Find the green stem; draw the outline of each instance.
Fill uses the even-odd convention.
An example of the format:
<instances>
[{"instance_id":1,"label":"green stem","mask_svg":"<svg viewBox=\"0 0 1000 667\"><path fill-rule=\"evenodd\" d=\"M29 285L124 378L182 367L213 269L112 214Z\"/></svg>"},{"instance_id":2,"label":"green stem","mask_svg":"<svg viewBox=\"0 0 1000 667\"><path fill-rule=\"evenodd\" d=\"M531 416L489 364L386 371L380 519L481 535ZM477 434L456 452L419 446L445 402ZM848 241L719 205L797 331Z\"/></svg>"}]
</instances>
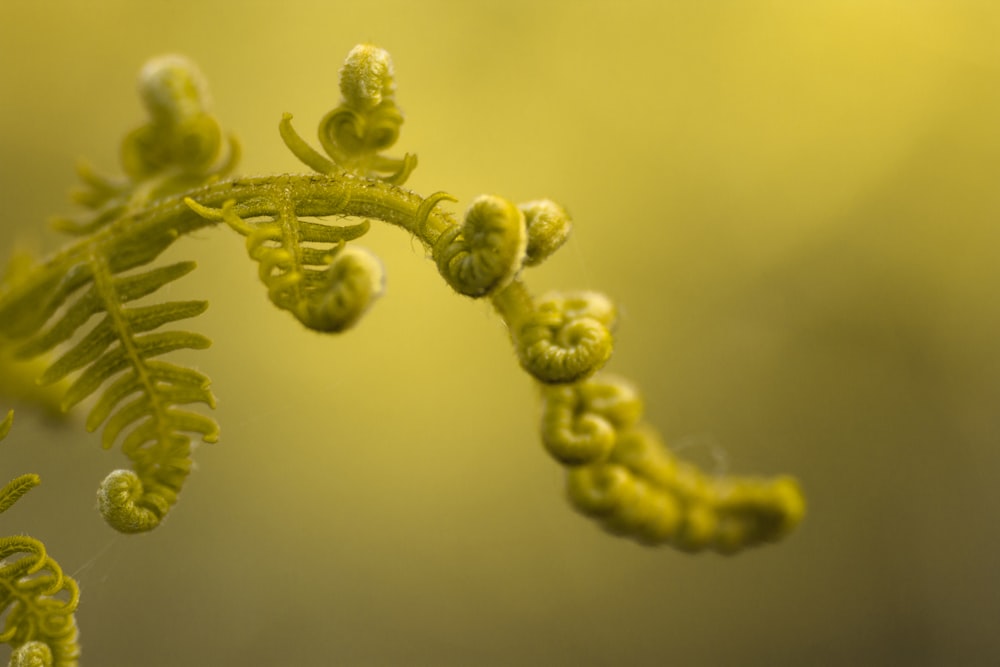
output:
<instances>
[{"instance_id":1,"label":"green stem","mask_svg":"<svg viewBox=\"0 0 1000 667\"><path fill-rule=\"evenodd\" d=\"M134 265L145 263L163 251L177 238L218 223L222 218L208 220L191 210L183 201L189 197L203 206L219 208L230 199L235 201L234 212L243 219L267 215L276 215L282 202L290 203L298 216L344 216L376 219L400 227L431 248L444 230L456 224L451 214L432 208L428 212L421 209L424 198L409 190L376 179L364 179L344 174L329 175L303 174L229 179L171 196L152 203L141 210L126 214L87 237L54 254L17 280L16 284L0 286L0 309L62 279L68 268L85 263L96 253L111 258L122 255L122 248L135 252L139 249L152 256Z\"/></svg>"},{"instance_id":2,"label":"green stem","mask_svg":"<svg viewBox=\"0 0 1000 667\"><path fill-rule=\"evenodd\" d=\"M505 322L513 335L524 319L534 311L534 300L523 281L516 277L509 285L491 295L490 299L495 310Z\"/></svg>"}]
</instances>

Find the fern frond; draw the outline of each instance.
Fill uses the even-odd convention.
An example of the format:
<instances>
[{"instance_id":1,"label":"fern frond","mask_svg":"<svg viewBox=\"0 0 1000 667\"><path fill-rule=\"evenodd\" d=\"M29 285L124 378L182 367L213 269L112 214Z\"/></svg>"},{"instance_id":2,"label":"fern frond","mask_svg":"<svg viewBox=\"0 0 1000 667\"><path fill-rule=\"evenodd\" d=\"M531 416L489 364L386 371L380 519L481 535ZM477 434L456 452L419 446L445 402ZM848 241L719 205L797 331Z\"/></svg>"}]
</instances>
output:
<instances>
[{"instance_id":1,"label":"fern frond","mask_svg":"<svg viewBox=\"0 0 1000 667\"><path fill-rule=\"evenodd\" d=\"M51 365L39 380L43 385L58 381L70 373L97 360L112 343L118 340L117 322L110 315L106 317L74 346ZM122 309L121 313L124 317L126 326L135 334L148 332L170 322L197 316L207 309L207 301L186 301L184 302L169 302L152 306ZM147 337L137 338L136 343L141 344Z\"/></svg>"},{"instance_id":2,"label":"fern frond","mask_svg":"<svg viewBox=\"0 0 1000 667\"><path fill-rule=\"evenodd\" d=\"M597 292L558 292L535 299L522 279L525 270L542 262L564 244L573 225L565 209L546 199L517 204L492 194L474 199L460 224L437 204L454 198L440 191L425 198L400 186L416 165L416 157L390 158L382 153L395 144L403 118L394 100L394 74L388 53L369 44L353 48L341 72L341 103L319 123L320 153L297 134L287 113L278 127L286 146L316 174L220 179L235 162L236 145L221 159L222 132L205 107L204 84L191 64L175 57L158 60L143 70L140 87L151 120L127 136L122 151L125 180L111 180L83 167L81 177L87 187L76 199L90 210L89 218L61 225L81 238L40 265L19 263L0 285L0 337L20 341L17 355L27 359L58 353L41 377L43 382L69 381L62 403L65 409L94 396L86 427L101 432L105 448L119 441L134 470L112 472L101 485L98 503L107 521L121 531L136 532L156 527L173 504L191 468L192 437L213 443L219 432L214 420L189 407L196 402L214 406L207 376L156 358L180 349L204 349L210 341L197 333L161 328L202 313L206 305L199 301L177 301L141 306L128 305L188 273L194 264L144 269L180 236L222 222L242 235L271 301L313 330L338 333L352 326L382 292L382 266L371 253L347 245L367 232L370 219L396 225L419 239L448 285L462 296L488 299L508 329L521 366L544 386L543 440L550 453L568 468L570 498L580 511L597 517L607 529L647 542L673 544L683 549L712 548L727 552L784 535L803 515L802 497L794 481L717 480L673 460L639 421L642 399L624 383L599 380L595 375L613 355L616 306ZM307 218L363 219L360 224L337 227Z\"/></svg>"},{"instance_id":3,"label":"fern frond","mask_svg":"<svg viewBox=\"0 0 1000 667\"><path fill-rule=\"evenodd\" d=\"M94 431L103 425L102 444L106 449L131 428L136 434L125 451L139 473L141 482L155 490L141 493L136 501L140 508L152 509L158 521L175 501L184 477L177 475L177 441L188 441L192 433L209 443L217 440L218 428L214 421L180 407L199 402L214 408L215 401L205 376L153 358L178 350L207 348L211 342L201 334L160 328L168 324L200 315L208 307L205 301L175 301L132 307L128 303L147 296L191 271L195 263L185 262L122 275L115 274L113 260L99 252L105 247L93 243L86 263L76 265L42 310L44 319L21 306L25 299L4 303L0 299L0 320L17 324L5 332L25 338L15 353L24 360L51 352L59 345L68 346L41 375L39 382L46 384L73 378L62 399L62 410L68 410L96 392L100 395L87 420L87 428ZM73 338L95 316L100 318L85 335ZM132 530L134 523L114 526L120 530ZM190 442L179 448L190 451ZM114 511L105 518L121 516ZM144 527L155 523L145 519ZM129 267L131 261L117 263Z\"/></svg>"},{"instance_id":4,"label":"fern frond","mask_svg":"<svg viewBox=\"0 0 1000 667\"><path fill-rule=\"evenodd\" d=\"M64 346L38 380L43 385L71 379L60 404L64 412L95 393L99 397L86 422L90 431L103 427L102 443L107 449L120 438L137 476L130 497L121 508L101 502L107 520L117 528L128 532L157 525L174 501L190 468L191 436L213 443L219 437L216 422L184 407L196 402L215 407L206 376L152 359L176 350L208 348L211 341L197 333L161 330L165 325L200 315L208 305L202 301L172 301L132 307L128 303L151 294L194 269L192 261L142 270L187 230L186 223L204 224L176 196L215 182L233 170L239 155L238 144L231 138L225 157L220 126L207 107L207 89L201 73L190 61L178 56L167 56L148 62L141 72L139 89L150 120L126 136L121 152L125 178L111 179L82 164L78 169L83 185L72 197L89 211L78 219L56 221L57 228L80 237L79 241L43 264L17 267L17 276L0 287L0 337L20 342L14 355L23 360L47 355ZM77 335L95 316L100 318L85 334ZM128 513L144 514L141 519L128 519Z\"/></svg>"}]
</instances>

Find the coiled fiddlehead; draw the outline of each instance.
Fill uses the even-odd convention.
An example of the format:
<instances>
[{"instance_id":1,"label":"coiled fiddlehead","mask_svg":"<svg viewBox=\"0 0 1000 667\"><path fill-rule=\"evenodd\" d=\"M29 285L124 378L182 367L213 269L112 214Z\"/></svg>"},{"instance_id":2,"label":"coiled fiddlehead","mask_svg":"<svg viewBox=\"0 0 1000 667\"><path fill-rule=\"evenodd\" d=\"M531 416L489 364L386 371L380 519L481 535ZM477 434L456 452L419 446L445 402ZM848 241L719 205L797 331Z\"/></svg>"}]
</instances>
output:
<instances>
[{"instance_id":1,"label":"coiled fiddlehead","mask_svg":"<svg viewBox=\"0 0 1000 667\"><path fill-rule=\"evenodd\" d=\"M522 367L542 383L572 383L589 377L608 361L613 351L614 342L612 332L617 317L615 305L605 296L596 292L554 292L534 300L521 283L515 282L494 297L494 305L507 321L512 339Z\"/></svg>"},{"instance_id":2,"label":"coiled fiddlehead","mask_svg":"<svg viewBox=\"0 0 1000 667\"><path fill-rule=\"evenodd\" d=\"M320 173L330 174L346 171L365 178L372 178L396 185L402 185L416 166L417 157L408 153L402 158L390 158L380 153L396 144L404 117L394 100L394 70L391 58L387 51L369 44L362 44L354 47L349 53L340 72L340 90L342 97L340 105L328 113L319 124L318 139L329 159L319 154L298 136L290 124L291 116L286 113L281 124L281 135L289 149L306 164Z\"/></svg>"},{"instance_id":3,"label":"coiled fiddlehead","mask_svg":"<svg viewBox=\"0 0 1000 667\"><path fill-rule=\"evenodd\" d=\"M615 445L617 432L637 423L642 411L642 400L636 389L628 382L617 377L606 376L573 385L543 385L543 393L541 432L543 443L551 455L562 463L572 465L589 463L606 459Z\"/></svg>"},{"instance_id":4,"label":"coiled fiddlehead","mask_svg":"<svg viewBox=\"0 0 1000 667\"><path fill-rule=\"evenodd\" d=\"M527 242L524 214L514 204L498 196L483 195L473 201L466 212L463 223L451 227L439 236L433 247L433 255L442 276L459 293L473 297L480 297L496 291L509 283L520 269Z\"/></svg>"},{"instance_id":5,"label":"coiled fiddlehead","mask_svg":"<svg viewBox=\"0 0 1000 667\"><path fill-rule=\"evenodd\" d=\"M20 535L0 538L0 616L4 618L0 642L10 645L13 650L10 662L11 667L75 667L79 656L78 633L74 615L79 599L79 588L72 578L64 575L58 564L48 555L42 542L32 537ZM27 474L16 478L0 489L0 513L5 512L40 481L37 475ZM6 437L11 428L13 413L9 412L0 423L0 441Z\"/></svg>"}]
</instances>

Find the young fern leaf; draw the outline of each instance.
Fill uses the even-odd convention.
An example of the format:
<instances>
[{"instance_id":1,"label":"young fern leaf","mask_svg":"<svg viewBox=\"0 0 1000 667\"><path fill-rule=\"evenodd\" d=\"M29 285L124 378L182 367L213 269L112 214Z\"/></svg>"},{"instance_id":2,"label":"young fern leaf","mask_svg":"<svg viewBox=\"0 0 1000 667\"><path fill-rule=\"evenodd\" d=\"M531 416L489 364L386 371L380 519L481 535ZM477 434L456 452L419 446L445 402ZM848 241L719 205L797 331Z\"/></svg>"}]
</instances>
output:
<instances>
[{"instance_id":1,"label":"young fern leaf","mask_svg":"<svg viewBox=\"0 0 1000 667\"><path fill-rule=\"evenodd\" d=\"M192 270L195 264L186 262L125 275L114 275L107 260L94 251L81 274L90 282L75 285L75 292L83 292L71 303L62 303L74 295L68 293L52 311L52 323L32 321L32 330L25 326L15 328L19 337L27 339L14 352L23 359L50 353L57 345L68 343L69 347L49 365L39 382L52 383L76 373L61 402L66 411L104 387L87 420L87 429L94 430L104 425L102 444L108 449L124 434L122 449L133 463L135 479L130 478L129 495L109 493L110 479L102 486L100 509L109 523L121 532L139 532L155 527L173 504L190 467L190 433L198 434L205 442L216 442L219 429L213 420L178 406L201 402L213 408L216 403L204 375L154 358L176 350L208 348L210 341L197 333L159 330L165 325L201 314L208 305L202 301L174 301L145 306L127 306L130 302L153 293ZM17 324L19 318L5 314L18 311L17 304L0 304L0 320ZM88 333L73 341L74 334L95 316L101 317Z\"/></svg>"},{"instance_id":2,"label":"young fern leaf","mask_svg":"<svg viewBox=\"0 0 1000 667\"><path fill-rule=\"evenodd\" d=\"M712 548L725 553L780 537L800 520L805 505L793 480L762 481L712 478L674 460L641 420L641 397L628 383L595 375L613 355L616 308L610 299L594 291L557 292L535 298L522 279L526 269L540 264L563 244L573 226L567 212L553 201L537 200L518 205L492 194L475 198L460 222L437 205L454 198L440 191L425 198L400 186L417 162L411 155L398 160L381 154L397 140L403 117L395 103L392 65L387 52L367 44L352 49L341 72L342 104L325 116L319 126L320 153L299 136L285 113L278 130L289 150L316 173L216 180L230 167L231 159L218 166L219 135L197 80L173 60L159 67L146 97L152 121L125 140L126 183L118 183L81 171L90 189L79 199L95 210L93 219L77 228L83 240L40 265L19 267L16 279L0 284L0 336L23 340L19 353L28 358L70 344L43 376L48 381L76 374L63 402L68 407L95 393L99 396L86 423L90 429L104 425L103 443L109 446L119 439L135 470L113 472L101 487L100 505L110 524L129 532L153 528L171 506L190 467L191 436L213 441L218 434L213 420L182 407L198 402L214 405L205 376L153 358L174 349L207 347L208 341L195 333L158 330L164 324L199 315L205 304L193 301L134 307L124 305L180 277L194 266L186 263L126 274L150 262L179 237L203 226L222 223L242 235L271 301L314 331L339 332L352 326L382 291L382 265L370 253L347 245L368 231L369 219L399 226L421 242L447 284L460 295L488 299L506 326L521 366L541 385L545 406L542 427L544 447L568 470L569 496L579 511L597 518L606 528L650 544L671 544L689 550ZM363 219L360 224L339 227L307 219L328 217ZM73 344L75 333L98 313L104 318Z\"/></svg>"},{"instance_id":3,"label":"young fern leaf","mask_svg":"<svg viewBox=\"0 0 1000 667\"><path fill-rule=\"evenodd\" d=\"M10 666L76 667L79 655L78 632L74 614L79 602L79 588L72 578L64 575L58 564L47 554L43 543L32 537L20 535L0 538L0 615L3 619L0 641L13 647ZM37 475L27 474L16 478L0 489L0 513L7 510L40 481ZM0 440L4 440L10 429L14 412L9 412L0 425Z\"/></svg>"},{"instance_id":4,"label":"young fern leaf","mask_svg":"<svg viewBox=\"0 0 1000 667\"><path fill-rule=\"evenodd\" d=\"M168 56L152 60L140 74L140 90L150 116L150 121L125 137L121 153L127 178L116 182L83 167L79 170L87 189L76 194L76 200L92 210L91 218L75 222L63 221L56 226L81 237L77 243L42 265L19 269L19 281L0 293L0 337L19 342L13 354L23 360L53 354L60 345L64 348L38 379L44 385L72 378L61 402L65 411L92 395L100 394L86 421L89 431L103 427L102 444L108 449L121 437L123 451L133 463L133 471L117 471L102 483L98 504L108 523L122 532L140 532L156 527L173 504L190 468L191 435L211 443L218 439L217 423L182 406L200 402L214 408L215 401L204 375L154 358L180 349L205 349L211 342L201 334L160 328L202 314L208 305L202 301L175 301L136 306L129 303L148 296L194 269L192 261L141 271L181 235L188 210L181 205L162 211L163 198L216 180L233 168L238 151L233 140L228 157L220 163L221 133L216 120L207 110L207 91L199 71L182 57ZM85 335L76 334L96 316L100 319Z\"/></svg>"}]
</instances>

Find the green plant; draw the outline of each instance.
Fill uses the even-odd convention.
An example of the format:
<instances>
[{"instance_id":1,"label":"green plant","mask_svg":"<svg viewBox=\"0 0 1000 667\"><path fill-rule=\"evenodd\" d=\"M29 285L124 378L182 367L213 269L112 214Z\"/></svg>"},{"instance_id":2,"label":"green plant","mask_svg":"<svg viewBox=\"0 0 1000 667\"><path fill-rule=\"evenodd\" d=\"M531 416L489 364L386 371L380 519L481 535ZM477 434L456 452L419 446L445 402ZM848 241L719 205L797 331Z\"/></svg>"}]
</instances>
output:
<instances>
[{"instance_id":1,"label":"green plant","mask_svg":"<svg viewBox=\"0 0 1000 667\"><path fill-rule=\"evenodd\" d=\"M402 187L417 163L416 156L390 157L384 153L395 144L404 118L396 104L392 64L385 50L363 44L352 49L341 72L342 103L319 122L320 152L297 134L287 113L278 126L283 143L314 173L232 178L240 149L235 139L226 139L206 104L206 84L193 63L176 56L154 59L140 73L140 91L150 120L124 137L121 153L124 179L104 177L88 167L79 168L83 185L73 198L88 211L76 219L57 219L55 228L76 238L46 260L14 257L0 286L0 340L21 361L53 355L39 381L44 384L70 380L61 400L64 411L95 395L86 420L87 430L101 430L105 449L120 441L133 469L113 471L102 483L97 497L104 519L117 530L131 534L155 529L172 508L191 469L192 437L215 443L220 432L214 420L190 406L215 403L206 375L158 358L179 349L204 349L211 341L196 333L162 327L203 313L205 301L168 301L139 306L129 305L193 271L193 261L146 268L169 246L191 232L222 223L242 236L271 302L312 330L337 334L355 325L382 292L383 268L373 253L350 243L365 235L373 219L398 226L423 243L445 281L460 295L489 300L506 325L520 364L539 384L542 399L541 438L548 452L567 469L567 493L573 506L608 530L648 544L668 544L690 552L709 548L725 554L785 536L800 520L805 507L796 481L786 477L771 480L712 476L674 458L645 420L640 392L626 380L599 372L612 355L616 308L609 298L595 292L558 292L536 298L527 288L522 275L560 248L573 226L564 208L546 199L517 205L493 194L475 198L459 221L441 205L456 199L442 191L423 197Z\"/></svg>"},{"instance_id":2,"label":"green plant","mask_svg":"<svg viewBox=\"0 0 1000 667\"><path fill-rule=\"evenodd\" d=\"M0 537L0 610L5 616L0 641L15 647L10 663L12 667L71 666L76 664L79 653L76 622L73 614L79 601L79 592L76 582L70 577L64 575L59 565L48 556L42 542L28 535ZM4 512L41 481L36 474L24 474L13 479L0 490L0 513ZM0 423L0 442L8 436L13 420L13 412L9 412Z\"/></svg>"}]
</instances>

